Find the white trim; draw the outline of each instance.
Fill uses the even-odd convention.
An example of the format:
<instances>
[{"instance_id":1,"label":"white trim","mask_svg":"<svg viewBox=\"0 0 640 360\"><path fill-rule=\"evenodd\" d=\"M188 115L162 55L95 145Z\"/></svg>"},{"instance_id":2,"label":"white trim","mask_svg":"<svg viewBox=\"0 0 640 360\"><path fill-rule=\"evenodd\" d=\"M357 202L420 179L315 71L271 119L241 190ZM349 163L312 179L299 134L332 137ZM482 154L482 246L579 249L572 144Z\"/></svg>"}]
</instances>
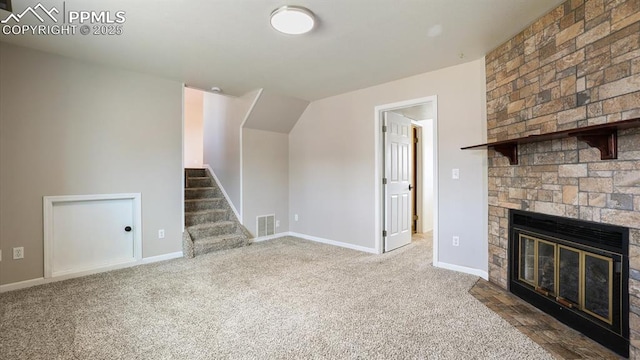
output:
<instances>
[{"instance_id":1,"label":"white trim","mask_svg":"<svg viewBox=\"0 0 640 360\"><path fill-rule=\"evenodd\" d=\"M96 269L110 268L112 266L117 266L134 263L142 259L142 230L141 193L124 193L122 194L101 194L81 195L47 196L43 196L44 244L44 275L45 279L69 276L75 274L84 274L92 271ZM129 200L133 200L133 237L134 247L133 260L128 260L123 263L118 263L103 265L99 265L94 268L77 269L55 273L53 271L53 207L55 203L91 201L102 200Z\"/></svg>"},{"instance_id":2,"label":"white trim","mask_svg":"<svg viewBox=\"0 0 640 360\"><path fill-rule=\"evenodd\" d=\"M154 256L148 257L141 259L139 263L142 264L148 264L163 261L170 260L183 257L184 256L182 251L178 251L178 252L169 253L161 255Z\"/></svg>"},{"instance_id":3,"label":"white trim","mask_svg":"<svg viewBox=\"0 0 640 360\"><path fill-rule=\"evenodd\" d=\"M97 273L120 269L127 267L132 266L140 260L124 260L122 261L116 262L104 265L92 266L83 268L60 271L52 274L52 278L60 279L62 280L77 277L83 276L90 275Z\"/></svg>"},{"instance_id":4,"label":"white trim","mask_svg":"<svg viewBox=\"0 0 640 360\"><path fill-rule=\"evenodd\" d=\"M433 107L432 132L433 156L433 185L434 189L433 198L433 228L432 232L433 246L433 263L439 263L439 237L438 233L439 225L439 178L438 176L439 172L438 153L439 149L438 136L438 105L437 96L434 96Z\"/></svg>"},{"instance_id":5,"label":"white trim","mask_svg":"<svg viewBox=\"0 0 640 360\"><path fill-rule=\"evenodd\" d=\"M488 273L485 271L477 269L462 266L446 263L441 262L437 263L433 262L434 266L440 268L446 269L478 276L488 281Z\"/></svg>"},{"instance_id":6,"label":"white trim","mask_svg":"<svg viewBox=\"0 0 640 360\"><path fill-rule=\"evenodd\" d=\"M264 89L260 88L251 106L245 115L244 119L240 125L239 133L240 161L240 194L239 203L240 209L238 219L240 223L244 225L243 212L244 205L243 203L244 199L243 194L243 183L244 185L243 176L243 129L246 122L253 111L262 94Z\"/></svg>"},{"instance_id":7,"label":"white trim","mask_svg":"<svg viewBox=\"0 0 640 360\"><path fill-rule=\"evenodd\" d=\"M0 293L22 289L45 284L91 275L104 272L127 268L140 265L144 265L178 258L183 256L182 251L156 256L145 258L132 262L123 263L94 269L85 271L81 273L68 274L51 278L38 278L4 285L0 285Z\"/></svg>"},{"instance_id":8,"label":"white trim","mask_svg":"<svg viewBox=\"0 0 640 360\"><path fill-rule=\"evenodd\" d=\"M206 164L202 165L207 169L208 169L211 174L214 178L218 186L226 200L229 205L240 223L242 223L241 220L240 216L237 209L235 207L233 203L230 199L228 195L223 186L210 165L208 164Z\"/></svg>"},{"instance_id":9,"label":"white trim","mask_svg":"<svg viewBox=\"0 0 640 360\"><path fill-rule=\"evenodd\" d=\"M185 185L186 181L185 168L185 159L184 161L185 153L185 110L186 112L185 103L185 91L186 87L185 83L182 83L182 104L181 102L182 110L182 115L181 119L182 123L181 132L182 168L181 182L180 186L182 190L181 193L182 215L182 232L186 231L185 230L185 203L184 199L185 195Z\"/></svg>"},{"instance_id":10,"label":"white trim","mask_svg":"<svg viewBox=\"0 0 640 360\"><path fill-rule=\"evenodd\" d=\"M321 243L336 246L350 249L374 254L378 254L377 248L372 248L360 246L342 242L322 238L303 234L292 232L288 234L293 237L297 237L303 239Z\"/></svg>"},{"instance_id":11,"label":"white trim","mask_svg":"<svg viewBox=\"0 0 640 360\"><path fill-rule=\"evenodd\" d=\"M17 290L45 284L52 281L45 280L42 276L41 278L32 279L3 285L0 285L0 293L2 293ZM62 279L55 279L54 281L59 281Z\"/></svg>"},{"instance_id":12,"label":"white trim","mask_svg":"<svg viewBox=\"0 0 640 360\"><path fill-rule=\"evenodd\" d=\"M423 104L428 102L432 102L434 111L433 124L433 187L434 215L433 234L433 263L438 263L438 213L439 209L438 204L438 139L437 122L437 95L427 97L388 104L375 106L374 111L375 120L374 125L375 153L374 179L375 189L374 200L375 224L374 228L375 250L378 254L383 253L383 241L382 237L383 225L383 220L382 203L383 193L382 178L384 177L383 160L382 154L383 154L382 117L382 112Z\"/></svg>"},{"instance_id":13,"label":"white trim","mask_svg":"<svg viewBox=\"0 0 640 360\"><path fill-rule=\"evenodd\" d=\"M284 237L288 236L292 236L290 232L283 232L281 233L277 233L273 235L260 237L254 238L249 240L253 243L262 242L275 239Z\"/></svg>"}]
</instances>

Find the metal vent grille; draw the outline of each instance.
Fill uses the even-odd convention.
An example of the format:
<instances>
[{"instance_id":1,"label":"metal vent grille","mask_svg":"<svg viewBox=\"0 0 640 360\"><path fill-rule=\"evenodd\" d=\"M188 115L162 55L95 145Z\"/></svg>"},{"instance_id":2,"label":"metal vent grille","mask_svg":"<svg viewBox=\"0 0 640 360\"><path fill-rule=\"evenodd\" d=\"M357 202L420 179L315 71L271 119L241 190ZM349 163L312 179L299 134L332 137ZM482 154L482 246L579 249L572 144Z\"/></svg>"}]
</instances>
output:
<instances>
[{"instance_id":1,"label":"metal vent grille","mask_svg":"<svg viewBox=\"0 0 640 360\"><path fill-rule=\"evenodd\" d=\"M596 223L552 216L512 210L512 226L519 228L524 228L553 236L560 237L569 240L600 248L606 248L621 253L625 253L625 240L628 239L628 229L620 227Z\"/></svg>"},{"instance_id":2,"label":"metal vent grille","mask_svg":"<svg viewBox=\"0 0 640 360\"><path fill-rule=\"evenodd\" d=\"M275 234L275 215L273 214L271 215L263 215L257 217L257 224L256 228L258 237L270 236Z\"/></svg>"}]
</instances>

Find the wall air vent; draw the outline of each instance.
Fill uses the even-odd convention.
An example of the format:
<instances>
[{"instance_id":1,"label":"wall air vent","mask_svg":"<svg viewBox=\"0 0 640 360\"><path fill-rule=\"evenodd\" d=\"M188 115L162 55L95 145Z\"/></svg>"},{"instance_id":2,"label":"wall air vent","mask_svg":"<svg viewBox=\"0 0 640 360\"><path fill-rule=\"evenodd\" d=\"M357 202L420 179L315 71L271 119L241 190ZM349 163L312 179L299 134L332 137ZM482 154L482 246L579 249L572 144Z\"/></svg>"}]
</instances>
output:
<instances>
[{"instance_id":1,"label":"wall air vent","mask_svg":"<svg viewBox=\"0 0 640 360\"><path fill-rule=\"evenodd\" d=\"M266 215L258 216L256 221L257 221L256 227L257 231L257 237L261 237L270 236L275 234L275 213L270 215Z\"/></svg>"}]
</instances>

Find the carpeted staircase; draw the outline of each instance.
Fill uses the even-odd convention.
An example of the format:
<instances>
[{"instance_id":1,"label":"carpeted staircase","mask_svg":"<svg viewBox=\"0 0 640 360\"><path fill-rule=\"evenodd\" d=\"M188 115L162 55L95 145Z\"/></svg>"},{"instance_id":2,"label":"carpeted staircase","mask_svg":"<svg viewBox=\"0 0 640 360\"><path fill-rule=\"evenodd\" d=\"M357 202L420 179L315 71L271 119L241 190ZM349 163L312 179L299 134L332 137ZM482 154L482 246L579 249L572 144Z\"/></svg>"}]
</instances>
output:
<instances>
[{"instance_id":1,"label":"carpeted staircase","mask_svg":"<svg viewBox=\"0 0 640 360\"><path fill-rule=\"evenodd\" d=\"M215 251L245 246L250 244L250 234L239 222L216 182L206 169L185 169L185 231L183 235L183 248L184 256L189 258Z\"/></svg>"}]
</instances>

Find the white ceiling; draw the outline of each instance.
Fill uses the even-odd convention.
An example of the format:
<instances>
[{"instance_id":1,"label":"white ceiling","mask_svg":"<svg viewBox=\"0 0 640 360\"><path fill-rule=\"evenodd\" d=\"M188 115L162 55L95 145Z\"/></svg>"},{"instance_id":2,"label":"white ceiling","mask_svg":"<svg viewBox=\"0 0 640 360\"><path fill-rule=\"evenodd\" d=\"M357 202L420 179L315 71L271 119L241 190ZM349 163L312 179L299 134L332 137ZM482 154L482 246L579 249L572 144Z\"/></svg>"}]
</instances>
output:
<instances>
[{"instance_id":1,"label":"white ceiling","mask_svg":"<svg viewBox=\"0 0 640 360\"><path fill-rule=\"evenodd\" d=\"M147 73L184 82L192 86L208 89L218 85L228 94L239 95L258 88L266 88L284 95L313 100L457 64L477 59L510 38L564 0L299 0L291 2L276 0L66 0L66 10L126 10L126 22L123 26L123 36L76 35L72 36L32 36L0 35L0 40L84 60ZM269 13L283 4L306 6L316 14L320 22L312 33L297 37L280 34L269 27ZM12 0L14 12L20 12L28 6L37 4L37 0ZM57 6L62 12L62 0L41 1L46 7ZM0 18L4 19L8 14L0 9Z\"/></svg>"}]
</instances>

